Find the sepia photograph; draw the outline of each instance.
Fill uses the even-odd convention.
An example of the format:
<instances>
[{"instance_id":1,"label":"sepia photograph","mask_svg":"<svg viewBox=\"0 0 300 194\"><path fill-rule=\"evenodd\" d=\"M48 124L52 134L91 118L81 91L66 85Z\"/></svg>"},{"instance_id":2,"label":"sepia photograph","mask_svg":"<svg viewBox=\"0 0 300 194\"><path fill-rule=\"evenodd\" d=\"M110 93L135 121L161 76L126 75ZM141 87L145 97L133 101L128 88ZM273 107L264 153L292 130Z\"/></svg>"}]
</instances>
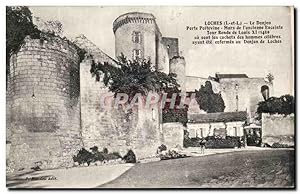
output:
<instances>
[{"instance_id":1,"label":"sepia photograph","mask_svg":"<svg viewBox=\"0 0 300 194\"><path fill-rule=\"evenodd\" d=\"M295 8L291 6L20 6L6 6L6 180L6 186L9 190L16 189L290 189L296 189L295 130L296 125L295 110Z\"/></svg>"}]
</instances>

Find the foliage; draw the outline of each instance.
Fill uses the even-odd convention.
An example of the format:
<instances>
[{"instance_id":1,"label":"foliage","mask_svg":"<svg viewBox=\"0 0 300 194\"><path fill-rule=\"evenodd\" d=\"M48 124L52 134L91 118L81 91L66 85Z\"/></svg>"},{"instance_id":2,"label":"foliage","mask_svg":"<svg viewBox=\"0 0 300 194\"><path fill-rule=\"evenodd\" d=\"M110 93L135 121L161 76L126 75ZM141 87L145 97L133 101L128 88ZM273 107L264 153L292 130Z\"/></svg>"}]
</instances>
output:
<instances>
[{"instance_id":1,"label":"foliage","mask_svg":"<svg viewBox=\"0 0 300 194\"><path fill-rule=\"evenodd\" d=\"M199 90L195 90L196 96L195 95L196 100L199 105L199 108L207 112L207 113L224 112L225 106L224 102L222 98L221 94L217 94L213 92L212 85L210 81L206 81L204 87L203 84Z\"/></svg>"},{"instance_id":2,"label":"foliage","mask_svg":"<svg viewBox=\"0 0 300 194\"><path fill-rule=\"evenodd\" d=\"M10 70L9 64L11 55L19 50L21 46L24 42L24 38L29 35L33 37L38 37L40 32L37 28L33 23L32 20L32 16L31 12L28 7L22 6L17 7L13 7L7 6L6 9L6 75L10 74L9 73L9 68Z\"/></svg>"},{"instance_id":3,"label":"foliage","mask_svg":"<svg viewBox=\"0 0 300 194\"><path fill-rule=\"evenodd\" d=\"M129 150L125 156L124 155L123 160L127 163L136 163L136 157L133 151L131 150Z\"/></svg>"},{"instance_id":4,"label":"foliage","mask_svg":"<svg viewBox=\"0 0 300 194\"><path fill-rule=\"evenodd\" d=\"M184 130L184 137L183 146L184 148L191 147L197 147L198 143L194 144L196 143L190 139L192 138L189 137L189 132L186 130Z\"/></svg>"},{"instance_id":5,"label":"foliage","mask_svg":"<svg viewBox=\"0 0 300 194\"><path fill-rule=\"evenodd\" d=\"M219 148L230 148L241 147L241 144L240 137L230 136L226 136L226 138L225 139L221 138L216 138L212 136L211 137L207 137L207 141L205 145L206 148L212 148L210 149Z\"/></svg>"},{"instance_id":6,"label":"foliage","mask_svg":"<svg viewBox=\"0 0 300 194\"><path fill-rule=\"evenodd\" d=\"M122 54L118 57L118 61L116 66L106 63L92 63L90 72L96 79L96 81L100 81L100 75L103 75L103 81L106 86L108 86L109 90L115 94L120 93L124 93L128 95L130 101L137 92L143 95L147 95L151 91L160 92L165 90L168 88L175 88L179 87L178 83L177 83L175 78L177 74L170 74L168 75L164 73L154 69L151 66L151 62L144 60L140 61L134 60L133 61L127 60L125 56Z\"/></svg>"},{"instance_id":7,"label":"foliage","mask_svg":"<svg viewBox=\"0 0 300 194\"><path fill-rule=\"evenodd\" d=\"M269 83L273 83L274 77L270 72L266 77L269 82Z\"/></svg>"},{"instance_id":8,"label":"foliage","mask_svg":"<svg viewBox=\"0 0 300 194\"><path fill-rule=\"evenodd\" d=\"M181 99L180 95L177 95L176 98L175 102L175 106L172 108L171 106L170 108L171 102L166 102L165 105L162 110L162 121L163 123L174 122L179 122L186 126L188 119L187 117L188 105L184 105L183 109L179 107L181 100ZM180 91L169 89L167 89L167 98L171 99L174 92L178 94Z\"/></svg>"},{"instance_id":9,"label":"foliage","mask_svg":"<svg viewBox=\"0 0 300 194\"><path fill-rule=\"evenodd\" d=\"M187 111L184 110L186 109L168 109L164 108L162 114L162 119L163 123L175 122L179 122L186 126L187 120Z\"/></svg>"},{"instance_id":10,"label":"foliage","mask_svg":"<svg viewBox=\"0 0 300 194\"><path fill-rule=\"evenodd\" d=\"M39 39L42 41L47 38L53 38L57 37L62 38L58 34L62 33L62 24L58 21L48 21L46 22L48 26L48 31L42 32L37 26L33 24L32 14L28 7L24 6L16 6L18 7L7 6L6 9L6 75L10 74L9 73L9 64L11 55L19 51L19 50L24 43L25 36L29 36L33 39ZM80 62L84 59L86 51L80 48L76 45L64 37L63 39L75 47L80 59L79 62Z\"/></svg>"},{"instance_id":11,"label":"foliage","mask_svg":"<svg viewBox=\"0 0 300 194\"><path fill-rule=\"evenodd\" d=\"M108 149L107 148L103 148L103 153L108 154Z\"/></svg>"},{"instance_id":12,"label":"foliage","mask_svg":"<svg viewBox=\"0 0 300 194\"><path fill-rule=\"evenodd\" d=\"M73 156L73 161L78 163L81 164L87 163L89 166L91 162L101 161L108 160L115 160L119 158L122 158L120 154L117 152L108 153L108 151L105 147L102 152L99 152L97 146L93 146L95 147L90 148L91 152L83 148L76 154L78 155Z\"/></svg>"},{"instance_id":13,"label":"foliage","mask_svg":"<svg viewBox=\"0 0 300 194\"><path fill-rule=\"evenodd\" d=\"M32 20L32 14L28 7L23 6L17 7L13 7L7 6L6 9L6 52L9 56L12 52L17 52L18 50L22 44L24 39L27 35L34 35L39 36L40 31L37 28L33 23Z\"/></svg>"},{"instance_id":14,"label":"foliage","mask_svg":"<svg viewBox=\"0 0 300 194\"><path fill-rule=\"evenodd\" d=\"M74 162L78 162L80 164L88 163L88 165L96 159L94 155L94 154L91 153L84 148L80 149L82 150L79 150L78 154L75 156L73 156L73 160Z\"/></svg>"},{"instance_id":15,"label":"foliage","mask_svg":"<svg viewBox=\"0 0 300 194\"><path fill-rule=\"evenodd\" d=\"M288 146L287 144L273 143L271 147L274 148L288 148L293 146Z\"/></svg>"},{"instance_id":16,"label":"foliage","mask_svg":"<svg viewBox=\"0 0 300 194\"><path fill-rule=\"evenodd\" d=\"M258 107L256 112L258 113L258 118L260 121L261 117L261 113L278 114L288 115L294 113L295 111L295 101L293 96L289 95L284 95L278 98L276 97L272 97L264 101L259 102Z\"/></svg>"},{"instance_id":17,"label":"foliage","mask_svg":"<svg viewBox=\"0 0 300 194\"><path fill-rule=\"evenodd\" d=\"M63 26L61 22L57 20L51 20L45 21L40 18L40 17L36 17L34 18L35 20L38 24L39 28L42 32L58 35L62 35L63 31Z\"/></svg>"},{"instance_id":18,"label":"foliage","mask_svg":"<svg viewBox=\"0 0 300 194\"><path fill-rule=\"evenodd\" d=\"M230 136L226 136L226 138L217 138L213 136L209 136L203 139L207 140L206 141L205 146L207 148L215 149L213 148L230 148L241 147L242 145L241 140L240 142L240 137ZM192 138L191 139L188 135L188 133L185 129L184 140L184 147L200 147L200 142L203 138L198 137Z\"/></svg>"},{"instance_id":19,"label":"foliage","mask_svg":"<svg viewBox=\"0 0 300 194\"><path fill-rule=\"evenodd\" d=\"M86 51L86 50L79 47L75 44L70 42L71 41L68 41L70 45L71 44L74 46L79 57L79 63L81 63L85 58L87 52Z\"/></svg>"},{"instance_id":20,"label":"foliage","mask_svg":"<svg viewBox=\"0 0 300 194\"><path fill-rule=\"evenodd\" d=\"M161 144L158 148L159 153L160 152L165 151L167 150L167 146L163 144Z\"/></svg>"}]
</instances>

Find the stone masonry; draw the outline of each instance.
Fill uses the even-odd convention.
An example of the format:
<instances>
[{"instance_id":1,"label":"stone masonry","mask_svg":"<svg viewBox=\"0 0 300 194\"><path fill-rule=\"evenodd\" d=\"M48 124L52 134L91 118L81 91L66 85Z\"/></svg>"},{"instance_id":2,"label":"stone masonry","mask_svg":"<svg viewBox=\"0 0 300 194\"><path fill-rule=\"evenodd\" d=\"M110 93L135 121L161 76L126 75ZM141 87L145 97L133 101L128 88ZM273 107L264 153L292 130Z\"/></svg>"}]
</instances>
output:
<instances>
[{"instance_id":1,"label":"stone masonry","mask_svg":"<svg viewBox=\"0 0 300 194\"><path fill-rule=\"evenodd\" d=\"M71 165L72 161L72 156L82 145L80 130L79 73L79 58L75 48L64 40L56 37L47 38L47 40L33 39L28 37L19 52L11 57L8 93L7 97L9 102L8 109L10 138L11 144L9 158L9 165L17 169L23 167L32 167L38 164L45 168L51 168Z\"/></svg>"},{"instance_id":2,"label":"stone masonry","mask_svg":"<svg viewBox=\"0 0 300 194\"><path fill-rule=\"evenodd\" d=\"M131 149L135 152L138 158L148 157L146 156L154 155L157 148L161 143L161 134L159 130L159 116L158 109L149 110L135 109L132 113L128 113L121 109L114 107L113 95L104 84L101 79L97 82L90 72L92 60L103 63L107 62L113 65L117 63L116 62L93 44L84 35L76 38L76 44L88 51L88 55L93 55L81 63L80 68L80 80L81 116L82 137L85 149L88 149L94 146L98 146L99 149L107 148L111 151L120 152L121 155L125 155L128 150ZM106 107L101 104L101 98L106 99L108 107ZM155 111L155 115L151 113Z\"/></svg>"}]
</instances>

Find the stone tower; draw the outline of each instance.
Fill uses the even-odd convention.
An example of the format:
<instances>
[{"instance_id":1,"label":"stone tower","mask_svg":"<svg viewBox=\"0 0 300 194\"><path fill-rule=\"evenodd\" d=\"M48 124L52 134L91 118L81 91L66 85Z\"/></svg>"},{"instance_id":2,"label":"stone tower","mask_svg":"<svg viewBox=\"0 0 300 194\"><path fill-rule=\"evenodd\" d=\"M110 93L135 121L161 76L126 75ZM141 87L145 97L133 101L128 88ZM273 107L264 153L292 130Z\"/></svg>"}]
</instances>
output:
<instances>
[{"instance_id":1,"label":"stone tower","mask_svg":"<svg viewBox=\"0 0 300 194\"><path fill-rule=\"evenodd\" d=\"M180 83L180 88L182 92L185 92L186 90L185 83L186 85L186 74L185 69L186 63L184 57L180 57L176 56L178 57L173 57L170 61L170 68L169 66L170 73L174 73L178 76L176 78L178 83L179 85Z\"/></svg>"},{"instance_id":2,"label":"stone tower","mask_svg":"<svg viewBox=\"0 0 300 194\"><path fill-rule=\"evenodd\" d=\"M54 168L72 165L72 155L82 146L80 126L79 77L79 57L74 46L62 39L57 37L53 37L46 40L34 39L27 37L24 44L18 53L12 56L10 62L10 72L8 80L8 95L9 127L11 144L9 158L9 166L16 170L20 168L29 168L38 165L42 168Z\"/></svg>"},{"instance_id":3,"label":"stone tower","mask_svg":"<svg viewBox=\"0 0 300 194\"><path fill-rule=\"evenodd\" d=\"M136 59L149 59L154 67L166 70L169 62L166 49L162 43L162 36L160 31L156 23L156 19L152 14L148 13L134 12L130 12L132 13L127 13L120 16L113 22L113 31L115 35L115 53L116 57L120 56L122 52L129 60ZM157 67L159 63L161 67ZM165 50L165 52L162 51Z\"/></svg>"}]
</instances>

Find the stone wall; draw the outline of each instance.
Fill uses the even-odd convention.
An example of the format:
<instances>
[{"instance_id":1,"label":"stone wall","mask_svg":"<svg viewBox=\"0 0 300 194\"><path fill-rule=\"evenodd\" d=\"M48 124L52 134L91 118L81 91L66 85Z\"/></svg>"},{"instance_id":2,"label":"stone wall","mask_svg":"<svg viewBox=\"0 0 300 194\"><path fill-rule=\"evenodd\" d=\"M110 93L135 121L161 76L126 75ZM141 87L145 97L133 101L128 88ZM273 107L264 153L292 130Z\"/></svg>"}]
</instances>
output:
<instances>
[{"instance_id":1,"label":"stone wall","mask_svg":"<svg viewBox=\"0 0 300 194\"><path fill-rule=\"evenodd\" d=\"M134 109L132 113L127 112L121 108L114 108L114 102L113 93L109 92L108 88L103 85L102 78L97 83L94 76L93 78L90 72L91 64L91 59L87 59L80 65L81 111L81 124L84 147L88 149L96 145L100 150L106 147L110 152L114 151L118 152L122 155L125 155L128 150L132 148L138 159L150 156L155 155L157 148L161 143L162 134L159 127L160 119L160 114L158 109L154 107L149 109ZM95 55L97 61L103 62L107 59L96 57L101 55ZM104 107L102 99L106 99L107 104Z\"/></svg>"},{"instance_id":2,"label":"stone wall","mask_svg":"<svg viewBox=\"0 0 300 194\"><path fill-rule=\"evenodd\" d=\"M151 14L147 13L133 12L122 15L115 20L113 24L113 30L115 34L115 53L116 57L120 56L122 52L128 59L132 60L133 56L133 50L138 48L143 53L141 57L147 60L150 59L153 65L155 65L157 61L157 34L160 32L155 21L155 17ZM141 32L141 43L133 43L133 32Z\"/></svg>"},{"instance_id":3,"label":"stone wall","mask_svg":"<svg viewBox=\"0 0 300 194\"><path fill-rule=\"evenodd\" d=\"M183 148L183 144L184 134L185 127L181 124L183 123L163 123L162 127L163 129L163 144L165 144L169 150L169 148L172 148L179 146L181 148Z\"/></svg>"},{"instance_id":4,"label":"stone wall","mask_svg":"<svg viewBox=\"0 0 300 194\"><path fill-rule=\"evenodd\" d=\"M186 63L184 58L182 57L175 57L171 59L170 60L170 65L169 69L170 73L174 73L178 76L176 78L177 82L180 86L181 92L185 92L186 90L185 85L186 77L186 73L185 69Z\"/></svg>"},{"instance_id":5,"label":"stone wall","mask_svg":"<svg viewBox=\"0 0 300 194\"><path fill-rule=\"evenodd\" d=\"M53 168L72 165L72 156L76 151L82 145L80 133L79 86L79 59L75 47L64 40L54 37L45 40L31 39L27 37L19 52L11 57L8 93L9 113L9 125L11 136L11 146L9 156L10 165L13 169L34 167L36 162L40 162L43 168Z\"/></svg>"},{"instance_id":6,"label":"stone wall","mask_svg":"<svg viewBox=\"0 0 300 194\"><path fill-rule=\"evenodd\" d=\"M210 80L212 87L214 93L218 93L221 92L221 88L219 83L215 81L205 78L198 77L192 76L186 76L185 87L187 92L194 92L195 90L199 90L201 87L201 85L205 86L205 82Z\"/></svg>"},{"instance_id":7,"label":"stone wall","mask_svg":"<svg viewBox=\"0 0 300 194\"><path fill-rule=\"evenodd\" d=\"M271 145L274 143L279 143L284 144L293 145L295 144L294 140L295 128L294 114L286 116L282 115L275 114L277 115L270 115L266 113L262 113L262 142Z\"/></svg>"},{"instance_id":8,"label":"stone wall","mask_svg":"<svg viewBox=\"0 0 300 194\"><path fill-rule=\"evenodd\" d=\"M165 47L166 46L169 58L172 59L174 57L179 56L179 47L178 38L164 37L162 37L162 43Z\"/></svg>"},{"instance_id":9,"label":"stone wall","mask_svg":"<svg viewBox=\"0 0 300 194\"><path fill-rule=\"evenodd\" d=\"M273 93L273 86L269 83L264 80L264 78L233 78L231 79L221 79L220 82L221 94L223 99L225 103L225 108L224 112L246 111L250 114L251 118L253 118L257 108L257 105L259 102L264 100L261 91L261 86L267 85L270 89L270 97Z\"/></svg>"},{"instance_id":10,"label":"stone wall","mask_svg":"<svg viewBox=\"0 0 300 194\"><path fill-rule=\"evenodd\" d=\"M158 46L157 51L157 68L158 70L167 74L169 74L169 61L170 59L168 54L167 47L164 45L163 44L161 40L158 41L159 45L158 43L157 48Z\"/></svg>"}]
</instances>

